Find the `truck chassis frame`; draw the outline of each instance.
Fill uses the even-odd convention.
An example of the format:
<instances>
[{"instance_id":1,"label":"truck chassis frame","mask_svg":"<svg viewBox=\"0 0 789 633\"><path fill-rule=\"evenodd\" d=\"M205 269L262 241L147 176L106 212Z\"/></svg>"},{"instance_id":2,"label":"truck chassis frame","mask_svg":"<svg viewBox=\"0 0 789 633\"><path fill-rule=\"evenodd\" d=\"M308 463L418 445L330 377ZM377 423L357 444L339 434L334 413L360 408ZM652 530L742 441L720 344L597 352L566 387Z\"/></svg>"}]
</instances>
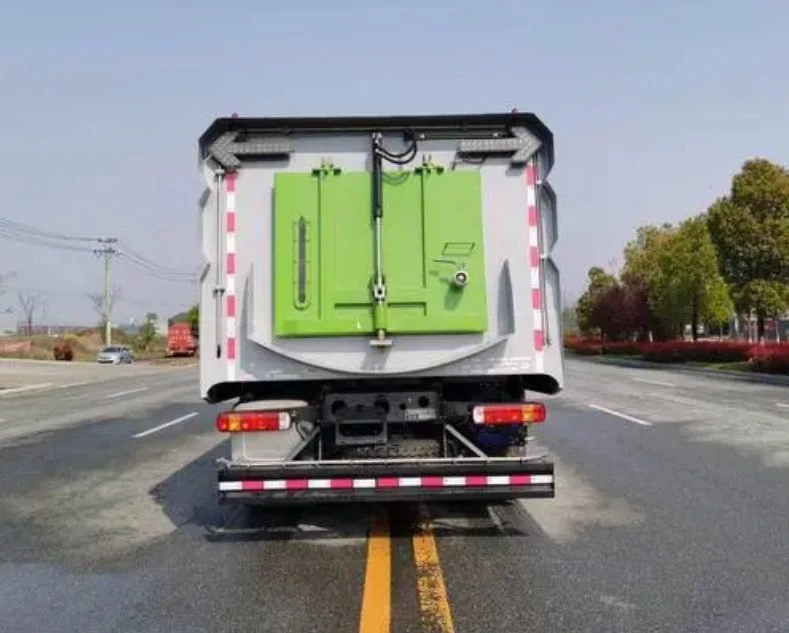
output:
<instances>
[{"instance_id":1,"label":"truck chassis frame","mask_svg":"<svg viewBox=\"0 0 789 633\"><path fill-rule=\"evenodd\" d=\"M525 454L519 456L490 456L449 422L437 421L442 427L442 451L445 456L450 448L459 453L454 456L346 459L326 459L323 455L323 435L328 428L319 426L308 433L285 460L250 463L240 463L221 458L217 460L219 501L260 505L276 505L390 501L484 500L489 501L503 501L518 498L551 498L555 496L553 463L546 455L526 456L524 447L513 447Z\"/></svg>"}]
</instances>

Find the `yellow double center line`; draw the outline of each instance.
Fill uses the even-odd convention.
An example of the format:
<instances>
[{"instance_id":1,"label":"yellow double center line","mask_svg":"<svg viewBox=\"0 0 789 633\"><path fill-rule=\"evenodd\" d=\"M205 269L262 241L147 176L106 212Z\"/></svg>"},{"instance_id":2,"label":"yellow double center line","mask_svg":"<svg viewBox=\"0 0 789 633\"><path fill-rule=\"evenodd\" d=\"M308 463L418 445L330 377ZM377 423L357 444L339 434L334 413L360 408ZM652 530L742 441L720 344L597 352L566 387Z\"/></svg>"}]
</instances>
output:
<instances>
[{"instance_id":1,"label":"yellow double center line","mask_svg":"<svg viewBox=\"0 0 789 633\"><path fill-rule=\"evenodd\" d=\"M368 544L367 561L359 633L389 633L391 621L391 540L389 530L388 516L384 510L378 510L373 514Z\"/></svg>"},{"instance_id":2,"label":"yellow double center line","mask_svg":"<svg viewBox=\"0 0 789 633\"><path fill-rule=\"evenodd\" d=\"M423 630L438 633L455 633L451 615L447 592L439 559L437 546L429 516L425 507L420 505L418 528L412 539L417 578L420 608L422 617Z\"/></svg>"},{"instance_id":3,"label":"yellow double center line","mask_svg":"<svg viewBox=\"0 0 789 633\"><path fill-rule=\"evenodd\" d=\"M455 633L445 584L440 564L436 542L426 508L420 505L417 529L412 537L412 541L417 578L417 586L423 631L433 633ZM378 510L373 515L368 543L367 561L359 633L389 633L391 626L391 540L388 517L384 510Z\"/></svg>"}]
</instances>

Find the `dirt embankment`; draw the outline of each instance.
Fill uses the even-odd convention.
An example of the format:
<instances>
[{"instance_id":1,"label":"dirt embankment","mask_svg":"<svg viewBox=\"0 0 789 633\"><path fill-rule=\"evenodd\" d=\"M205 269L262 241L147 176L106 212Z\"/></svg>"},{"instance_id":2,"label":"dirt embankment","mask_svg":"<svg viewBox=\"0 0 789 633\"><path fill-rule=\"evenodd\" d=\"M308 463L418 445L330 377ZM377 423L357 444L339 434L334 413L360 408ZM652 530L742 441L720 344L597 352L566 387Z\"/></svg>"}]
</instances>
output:
<instances>
[{"instance_id":1,"label":"dirt embankment","mask_svg":"<svg viewBox=\"0 0 789 633\"><path fill-rule=\"evenodd\" d=\"M15 358L45 360L55 360L55 347L66 344L72 351L74 361L93 361L100 350L104 347L103 334L98 328L86 328L65 334L49 336L45 335L15 336L0 340L0 358ZM177 365L195 363L195 358L166 358L166 337L158 336L150 343L147 349L142 348L138 337L126 333L120 330L114 330L112 334L113 344L126 346L133 350L135 359Z\"/></svg>"}]
</instances>

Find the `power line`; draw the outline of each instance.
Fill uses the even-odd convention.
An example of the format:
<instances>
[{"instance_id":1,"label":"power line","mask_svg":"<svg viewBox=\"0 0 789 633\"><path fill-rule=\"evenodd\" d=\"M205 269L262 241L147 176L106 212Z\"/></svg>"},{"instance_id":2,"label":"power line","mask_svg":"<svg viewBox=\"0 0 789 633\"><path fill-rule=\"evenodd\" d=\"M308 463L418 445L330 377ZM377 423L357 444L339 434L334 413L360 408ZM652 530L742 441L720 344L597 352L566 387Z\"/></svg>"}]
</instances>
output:
<instances>
[{"instance_id":1,"label":"power line","mask_svg":"<svg viewBox=\"0 0 789 633\"><path fill-rule=\"evenodd\" d=\"M0 238L59 250L82 252L92 252L102 257L104 272L103 294L101 307L105 325L105 345L111 345L111 317L112 305L110 280L111 260L116 257L122 262L163 281L193 285L197 282L197 274L164 267L141 255L113 237L105 237L72 235L43 230L24 224L0 218ZM85 243L85 246L76 246L74 242ZM95 244L92 248L86 244Z\"/></svg>"},{"instance_id":2,"label":"power line","mask_svg":"<svg viewBox=\"0 0 789 633\"><path fill-rule=\"evenodd\" d=\"M0 239L4 239L9 241L20 242L60 250L76 252L91 252L92 249L88 247L81 247L63 243L59 243L48 241L44 238L40 238L22 234L15 234L8 231L0 224Z\"/></svg>"},{"instance_id":3,"label":"power line","mask_svg":"<svg viewBox=\"0 0 789 633\"><path fill-rule=\"evenodd\" d=\"M10 230L40 237L66 241L87 242L92 242L97 241L97 237L78 236L45 231L34 227L10 220L4 218L0 218L0 228L5 227Z\"/></svg>"},{"instance_id":4,"label":"power line","mask_svg":"<svg viewBox=\"0 0 789 633\"><path fill-rule=\"evenodd\" d=\"M184 269L177 269L163 266L153 261L130 248L123 240L119 240L118 245L121 251L131 259L135 260L142 265L152 269L155 269L164 273L175 275L180 275L194 277L196 272Z\"/></svg>"},{"instance_id":5,"label":"power line","mask_svg":"<svg viewBox=\"0 0 789 633\"><path fill-rule=\"evenodd\" d=\"M129 256L126 252L120 251L116 251L120 262L130 266L151 276L161 280L175 283L194 284L197 282L197 275L193 274L189 276L184 273L175 274L165 272L149 266Z\"/></svg>"},{"instance_id":6,"label":"power line","mask_svg":"<svg viewBox=\"0 0 789 633\"><path fill-rule=\"evenodd\" d=\"M197 273L181 269L176 269L163 266L144 256L116 238L107 238L70 235L41 230L34 227L9 220L0 217L0 238L58 250L77 252L97 252L96 248L77 246L66 242L78 242L106 244L110 241L118 246L111 255L125 256L126 262L153 277L166 281L176 281L192 283L197 281ZM102 247L98 251L103 252Z\"/></svg>"},{"instance_id":7,"label":"power line","mask_svg":"<svg viewBox=\"0 0 789 633\"><path fill-rule=\"evenodd\" d=\"M123 262L139 270L159 279L176 282L193 283L197 281L197 274L182 271L176 272L171 272L166 269L156 268L131 256L124 251L118 251L119 256Z\"/></svg>"}]
</instances>

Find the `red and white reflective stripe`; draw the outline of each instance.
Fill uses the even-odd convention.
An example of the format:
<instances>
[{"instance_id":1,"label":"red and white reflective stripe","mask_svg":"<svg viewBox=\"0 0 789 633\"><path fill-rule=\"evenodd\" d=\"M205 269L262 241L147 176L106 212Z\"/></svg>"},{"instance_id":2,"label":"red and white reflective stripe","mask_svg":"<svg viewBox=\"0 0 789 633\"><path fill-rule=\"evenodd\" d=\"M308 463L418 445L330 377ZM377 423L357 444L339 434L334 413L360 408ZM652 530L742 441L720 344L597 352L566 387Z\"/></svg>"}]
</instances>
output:
<instances>
[{"instance_id":1,"label":"red and white reflective stripe","mask_svg":"<svg viewBox=\"0 0 789 633\"><path fill-rule=\"evenodd\" d=\"M544 474L540 475L516 474L510 475L431 476L411 477L303 479L253 480L219 482L219 491L249 491L294 490L386 489L409 488L495 487L500 486L522 486L552 484L554 480L553 475Z\"/></svg>"},{"instance_id":2,"label":"red and white reflective stripe","mask_svg":"<svg viewBox=\"0 0 789 633\"><path fill-rule=\"evenodd\" d=\"M527 164L526 171L528 228L529 265L530 269L532 318L534 326L534 345L535 373L544 373L544 353L545 339L543 325L543 315L544 295L541 282L541 256L539 235L540 223L536 192L536 160L532 157Z\"/></svg>"},{"instance_id":3,"label":"red and white reflective stripe","mask_svg":"<svg viewBox=\"0 0 789 633\"><path fill-rule=\"evenodd\" d=\"M227 381L233 381L236 377L237 341L236 315L237 311L236 286L236 172L231 172L226 174L224 182L225 186L225 228L226 242L225 246L226 254L225 270L226 274L225 285L226 348L227 370Z\"/></svg>"}]
</instances>

